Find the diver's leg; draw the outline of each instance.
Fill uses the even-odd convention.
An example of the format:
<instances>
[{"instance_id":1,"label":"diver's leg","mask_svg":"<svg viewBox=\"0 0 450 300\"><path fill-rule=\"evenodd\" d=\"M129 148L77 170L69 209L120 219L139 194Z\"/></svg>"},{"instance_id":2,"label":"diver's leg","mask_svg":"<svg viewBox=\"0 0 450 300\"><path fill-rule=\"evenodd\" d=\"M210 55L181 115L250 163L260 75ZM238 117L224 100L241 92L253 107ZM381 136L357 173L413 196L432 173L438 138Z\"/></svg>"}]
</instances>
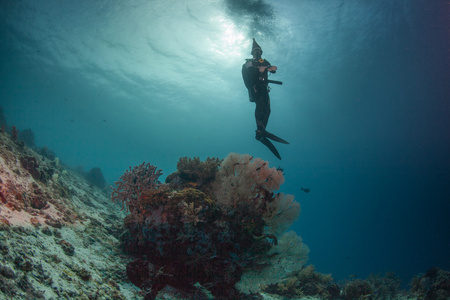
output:
<instances>
[{"instance_id":1,"label":"diver's leg","mask_svg":"<svg viewBox=\"0 0 450 300\"><path fill-rule=\"evenodd\" d=\"M265 129L267 126L268 120L271 112L270 105L270 98L267 96L266 100L268 100L264 102L264 109L262 109L263 113L263 117L262 120L264 130L262 132L263 136L268 138L280 143L289 144L288 142L277 136L269 132Z\"/></svg>"},{"instance_id":2,"label":"diver's leg","mask_svg":"<svg viewBox=\"0 0 450 300\"><path fill-rule=\"evenodd\" d=\"M270 103L270 99L268 95L267 95L264 102L263 113L263 117L262 117L264 128L264 130L267 126L269 118L271 112Z\"/></svg>"},{"instance_id":3,"label":"diver's leg","mask_svg":"<svg viewBox=\"0 0 450 300\"><path fill-rule=\"evenodd\" d=\"M260 93L262 94L258 95L256 102L255 100L256 105L255 112L255 117L257 124L257 128L266 130L265 129L267 125L269 117L271 112L270 105L270 99L268 93Z\"/></svg>"},{"instance_id":4,"label":"diver's leg","mask_svg":"<svg viewBox=\"0 0 450 300\"><path fill-rule=\"evenodd\" d=\"M264 119L264 106L260 101L256 101L255 116L256 123L257 127L255 139L259 140L262 138L262 134L265 130Z\"/></svg>"}]
</instances>

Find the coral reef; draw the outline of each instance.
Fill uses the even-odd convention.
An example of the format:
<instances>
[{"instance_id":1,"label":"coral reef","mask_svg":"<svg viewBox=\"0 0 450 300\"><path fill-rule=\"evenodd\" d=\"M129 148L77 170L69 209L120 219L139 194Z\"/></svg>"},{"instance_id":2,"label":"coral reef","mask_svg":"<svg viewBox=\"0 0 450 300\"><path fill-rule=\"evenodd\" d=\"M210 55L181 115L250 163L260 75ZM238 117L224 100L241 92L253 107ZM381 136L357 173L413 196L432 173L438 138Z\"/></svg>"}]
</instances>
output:
<instances>
[{"instance_id":1,"label":"coral reef","mask_svg":"<svg viewBox=\"0 0 450 300\"><path fill-rule=\"evenodd\" d=\"M240 280L237 284L237 288L241 291L247 294L256 293L262 290L261 287L282 282L287 277L294 272L301 270L307 261L309 252L309 248L302 242L302 238L293 231L289 231L282 235L277 244L272 246L270 250L265 253L261 253L258 261L259 265L245 271Z\"/></svg>"},{"instance_id":2,"label":"coral reef","mask_svg":"<svg viewBox=\"0 0 450 300\"><path fill-rule=\"evenodd\" d=\"M254 158L248 154L242 155L234 153L230 153L222 163L216 177L215 184L215 194L217 202L221 205L230 209L248 209L261 216L264 221L265 231L274 234L279 234L283 232L297 219L300 212L300 207L299 203L294 201L294 196L281 193L274 196L274 191L278 190L284 182L284 177L282 171L275 168L269 168L268 163L259 158Z\"/></svg>"},{"instance_id":3,"label":"coral reef","mask_svg":"<svg viewBox=\"0 0 450 300\"><path fill-rule=\"evenodd\" d=\"M125 266L129 261L120 254L120 244L117 238L125 213L120 211L119 207L110 201L110 195L91 185L81 176L64 168L55 160L50 160L38 154L11 137L8 133L0 134L0 299L137 299L142 298L137 288L130 284L126 276ZM46 179L30 174L37 170L44 171Z\"/></svg>"},{"instance_id":4,"label":"coral reef","mask_svg":"<svg viewBox=\"0 0 450 300\"><path fill-rule=\"evenodd\" d=\"M288 299L302 297L312 299L448 299L450 294L450 272L435 268L415 277L411 282L411 289L407 295L399 291L399 280L391 273L352 280L341 286L337 285L330 276L316 272L312 266L305 267L309 250L296 233L285 231L299 214L299 206L291 195L277 194L277 190L284 180L282 171L269 167L268 163L247 155L231 154L224 161L213 157L201 162L198 158L181 158L176 172L168 176L165 185L159 181L162 171L147 163L129 169L118 182L111 196L81 175L66 168L50 150L39 149L40 155L19 140L12 137L9 129L0 133L0 299L128 299L133 300L156 297L160 299ZM117 202L128 209L128 214L113 202Z\"/></svg>"},{"instance_id":5,"label":"coral reef","mask_svg":"<svg viewBox=\"0 0 450 300\"><path fill-rule=\"evenodd\" d=\"M400 293L401 280L392 272L386 272L384 276L377 274L370 274L367 279L358 279L355 277L344 285L342 293L342 298L346 300L349 299L414 299Z\"/></svg>"},{"instance_id":6,"label":"coral reef","mask_svg":"<svg viewBox=\"0 0 450 300\"><path fill-rule=\"evenodd\" d=\"M349 281L342 287L335 282L330 274L322 274L315 271L314 266L310 265L298 271L291 273L288 277L277 283L265 286L263 290L272 294L277 294L286 298L309 297L314 297L322 299L342 299L346 300L361 299L414 299L414 297L403 295L399 292L400 284L400 280L391 272L386 273L383 277L378 274L372 274L366 279L353 279Z\"/></svg>"},{"instance_id":7,"label":"coral reef","mask_svg":"<svg viewBox=\"0 0 450 300\"><path fill-rule=\"evenodd\" d=\"M346 284L343 290L343 299L345 300L362 299L369 299L371 298L374 291L369 282L365 280L355 279L357 280L353 280Z\"/></svg>"},{"instance_id":8,"label":"coral reef","mask_svg":"<svg viewBox=\"0 0 450 300\"><path fill-rule=\"evenodd\" d=\"M235 153L230 153L221 164L220 169L216 177L216 194L218 203L234 207L242 203L249 203L257 208L262 204L259 202L265 202L266 197L273 197L273 190L278 190L280 186L284 181L283 173L275 168L268 168L268 163L258 158L253 159L249 154L242 155Z\"/></svg>"},{"instance_id":9,"label":"coral reef","mask_svg":"<svg viewBox=\"0 0 450 300\"><path fill-rule=\"evenodd\" d=\"M167 176L166 183L170 185L172 189L178 190L187 187L194 187L201 190L206 193L212 193L212 184L219 169L220 164L222 160L218 158L212 158L208 157L205 161L201 161L198 157L191 158L185 157L181 157L177 163L177 171Z\"/></svg>"},{"instance_id":10,"label":"coral reef","mask_svg":"<svg viewBox=\"0 0 450 300\"><path fill-rule=\"evenodd\" d=\"M413 278L410 284L411 286L411 293L415 296L420 299L431 300L442 300L450 298L450 272L445 270L440 269L436 267L432 267L424 274L418 275Z\"/></svg>"},{"instance_id":11,"label":"coral reef","mask_svg":"<svg viewBox=\"0 0 450 300\"><path fill-rule=\"evenodd\" d=\"M382 299L391 299L395 297L399 292L401 284L401 280L392 272L386 272L384 276L382 276L379 274L371 274L367 279L373 291L373 298Z\"/></svg>"},{"instance_id":12,"label":"coral reef","mask_svg":"<svg viewBox=\"0 0 450 300\"><path fill-rule=\"evenodd\" d=\"M158 179L162 174L162 171L148 163L143 162L141 165L130 168L115 182L116 186L113 190L111 198L115 203L121 202L124 208L126 207L131 213L139 213L136 210L140 204L141 196L142 192L151 190L157 187L160 183Z\"/></svg>"},{"instance_id":13,"label":"coral reef","mask_svg":"<svg viewBox=\"0 0 450 300\"><path fill-rule=\"evenodd\" d=\"M294 270L301 267L307 260L308 248L302 244L301 240L294 232L283 236L278 245L278 238L282 230L286 228L299 216L299 204L293 201L293 196L274 193L284 181L282 172L274 168L269 168L268 163L250 156L233 153L223 160L208 158L204 163L197 159L181 158L177 166L178 171L170 175L165 185L159 181L162 171L153 166L144 163L128 170L117 182L112 194L112 200L123 204L131 212L125 219L125 226L127 233L123 235L123 245L125 250L136 258L127 267L127 274L131 282L140 288L149 291L145 299L152 299L164 288L169 285L190 294L197 292L199 285L214 295L229 298L238 298L247 297L241 292L252 293L254 290L244 288L240 291L235 287L244 273L256 268L271 270L272 273L285 274L280 266L290 266ZM278 269L266 268L271 264L279 264Z\"/></svg>"},{"instance_id":14,"label":"coral reef","mask_svg":"<svg viewBox=\"0 0 450 300\"><path fill-rule=\"evenodd\" d=\"M278 283L272 284L264 287L265 291L281 295L284 297L289 298L309 296L314 296L327 299L337 299L340 295L340 288L333 280L330 274L324 274L316 272L313 265L309 265L298 271L294 272L288 277L287 277Z\"/></svg>"},{"instance_id":15,"label":"coral reef","mask_svg":"<svg viewBox=\"0 0 450 300\"><path fill-rule=\"evenodd\" d=\"M26 169L35 180L39 180L46 181L47 179L46 173L39 166L39 164L35 156L25 156L20 159L20 160L22 167Z\"/></svg>"}]
</instances>

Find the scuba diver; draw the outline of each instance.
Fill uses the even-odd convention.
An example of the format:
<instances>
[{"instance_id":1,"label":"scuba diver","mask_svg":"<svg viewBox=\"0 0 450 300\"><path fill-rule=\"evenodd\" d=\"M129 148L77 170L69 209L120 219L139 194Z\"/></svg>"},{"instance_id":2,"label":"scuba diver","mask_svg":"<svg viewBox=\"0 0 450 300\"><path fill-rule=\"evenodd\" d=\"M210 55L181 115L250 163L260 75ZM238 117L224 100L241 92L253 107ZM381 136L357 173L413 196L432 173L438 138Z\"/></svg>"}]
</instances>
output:
<instances>
[{"instance_id":1,"label":"scuba diver","mask_svg":"<svg viewBox=\"0 0 450 300\"><path fill-rule=\"evenodd\" d=\"M268 72L276 73L277 67L272 65L266 60L261 57L263 51L253 37L252 53L253 59L246 59L246 63L242 66L242 74L245 85L247 87L250 101L256 103L255 116L257 128L255 138L267 146L276 157L281 160L281 158L278 151L269 139L285 144L289 144L288 142L268 132L266 128L271 111L270 108L269 88L268 83L283 84L279 81L268 80Z\"/></svg>"}]
</instances>

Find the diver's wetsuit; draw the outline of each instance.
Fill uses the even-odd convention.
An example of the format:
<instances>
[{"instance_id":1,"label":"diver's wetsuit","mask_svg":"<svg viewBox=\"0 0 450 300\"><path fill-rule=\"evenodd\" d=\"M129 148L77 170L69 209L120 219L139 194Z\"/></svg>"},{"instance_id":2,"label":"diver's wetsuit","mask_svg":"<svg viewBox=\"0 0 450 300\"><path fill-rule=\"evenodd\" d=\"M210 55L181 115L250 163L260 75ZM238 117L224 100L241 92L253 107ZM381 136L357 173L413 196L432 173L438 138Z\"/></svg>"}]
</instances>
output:
<instances>
[{"instance_id":1,"label":"diver's wetsuit","mask_svg":"<svg viewBox=\"0 0 450 300\"><path fill-rule=\"evenodd\" d=\"M261 132L265 131L271 111L270 106L269 89L267 79L268 81L268 75L267 68L271 67L270 63L266 60L261 58L259 59L253 58L255 59L248 59L242 68L242 75L249 94L249 100L256 103L255 115L257 130L256 137L259 141ZM258 68L262 66L267 66L266 70L264 72L260 72Z\"/></svg>"},{"instance_id":2,"label":"diver's wetsuit","mask_svg":"<svg viewBox=\"0 0 450 300\"><path fill-rule=\"evenodd\" d=\"M261 58L262 51L260 47L253 38L252 54L253 58L246 61L242 68L242 75L249 94L249 100L256 103L255 116L257 128L255 138L271 150L270 151L279 159L282 159L278 151L270 140L285 144L289 144L288 142L269 132L266 129L269 117L271 112L270 105L268 78L268 69L271 68L271 73L275 73L276 69L275 65L272 69L270 63L266 60ZM264 67L262 72L260 72L260 67Z\"/></svg>"}]
</instances>

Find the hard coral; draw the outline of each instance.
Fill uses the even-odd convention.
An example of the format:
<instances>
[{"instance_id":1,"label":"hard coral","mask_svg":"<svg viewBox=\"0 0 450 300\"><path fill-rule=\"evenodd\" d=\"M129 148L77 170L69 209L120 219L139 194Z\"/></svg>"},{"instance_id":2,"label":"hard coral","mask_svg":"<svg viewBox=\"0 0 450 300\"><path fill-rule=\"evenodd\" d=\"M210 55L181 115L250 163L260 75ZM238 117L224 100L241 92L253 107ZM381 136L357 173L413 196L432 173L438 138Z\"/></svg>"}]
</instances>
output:
<instances>
[{"instance_id":1,"label":"hard coral","mask_svg":"<svg viewBox=\"0 0 450 300\"><path fill-rule=\"evenodd\" d=\"M45 179L45 172L41 170L40 171L39 165L35 157L33 156L26 156L21 158L21 164L32 176L35 180L41 180Z\"/></svg>"},{"instance_id":2,"label":"hard coral","mask_svg":"<svg viewBox=\"0 0 450 300\"><path fill-rule=\"evenodd\" d=\"M400 288L401 284L401 280L392 272L387 272L384 276L380 276L380 274L370 274L367 280L370 284L376 295L375 298L382 299L394 298L397 294Z\"/></svg>"},{"instance_id":3,"label":"hard coral","mask_svg":"<svg viewBox=\"0 0 450 300\"><path fill-rule=\"evenodd\" d=\"M181 189L189 187L198 189L208 194L212 192L212 183L214 180L220 164L222 160L218 158L212 158L208 157L203 163L197 156L192 159L187 157L181 157L177 164L177 171L167 176L166 181L173 189Z\"/></svg>"},{"instance_id":4,"label":"hard coral","mask_svg":"<svg viewBox=\"0 0 450 300\"><path fill-rule=\"evenodd\" d=\"M369 297L373 292L373 290L369 282L365 280L356 279L351 281L345 285L343 292L343 296L345 300L361 299L361 298L365 297Z\"/></svg>"},{"instance_id":5,"label":"hard coral","mask_svg":"<svg viewBox=\"0 0 450 300\"><path fill-rule=\"evenodd\" d=\"M47 198L51 198L50 197L47 193L43 192L40 188L36 186L33 191L29 198L30 206L36 209L42 209L46 207L48 202L47 199ZM19 195L17 195L21 197L23 196Z\"/></svg>"},{"instance_id":6,"label":"hard coral","mask_svg":"<svg viewBox=\"0 0 450 300\"><path fill-rule=\"evenodd\" d=\"M183 179L200 184L204 184L210 181L214 180L217 171L221 161L219 158L211 158L209 157L203 162L200 161L199 157L195 157L192 159L187 157L183 157L179 159L177 165L177 169L180 175L179 176Z\"/></svg>"},{"instance_id":7,"label":"hard coral","mask_svg":"<svg viewBox=\"0 0 450 300\"><path fill-rule=\"evenodd\" d=\"M4 196L1 190L0 191L0 199L2 203L7 203L6 197Z\"/></svg>"},{"instance_id":8,"label":"hard coral","mask_svg":"<svg viewBox=\"0 0 450 300\"><path fill-rule=\"evenodd\" d=\"M44 198L40 196L33 196L31 199L31 206L36 209L41 209L46 207L47 205L47 200Z\"/></svg>"},{"instance_id":9,"label":"hard coral","mask_svg":"<svg viewBox=\"0 0 450 300\"><path fill-rule=\"evenodd\" d=\"M315 271L313 265L310 265L292 274L281 282L265 287L264 290L273 293L281 295L289 298L292 297L314 296L326 299L335 299L339 297L340 293L340 287L335 283L333 281L331 274L322 274Z\"/></svg>"}]
</instances>

